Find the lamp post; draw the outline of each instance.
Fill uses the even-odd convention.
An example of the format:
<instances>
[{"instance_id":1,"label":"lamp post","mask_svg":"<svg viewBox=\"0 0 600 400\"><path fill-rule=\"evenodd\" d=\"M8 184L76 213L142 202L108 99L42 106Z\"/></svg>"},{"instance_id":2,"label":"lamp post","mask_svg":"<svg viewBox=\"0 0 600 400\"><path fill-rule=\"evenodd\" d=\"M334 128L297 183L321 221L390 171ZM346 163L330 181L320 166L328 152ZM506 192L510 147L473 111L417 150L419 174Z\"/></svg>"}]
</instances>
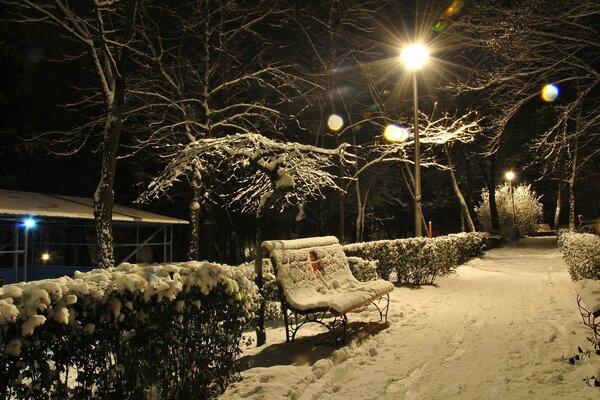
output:
<instances>
[{"instance_id":1,"label":"lamp post","mask_svg":"<svg viewBox=\"0 0 600 400\"><path fill-rule=\"evenodd\" d=\"M415 236L418 237L422 236L422 211L420 160L420 147L419 134L418 111L418 96L417 71L421 69L427 61L429 57L429 50L421 44L415 44L402 50L400 57L406 69L412 71L413 79L413 97L414 119L414 134L415 154L414 158L415 170L414 174L415 182Z\"/></svg>"},{"instance_id":2,"label":"lamp post","mask_svg":"<svg viewBox=\"0 0 600 400\"><path fill-rule=\"evenodd\" d=\"M513 171L509 171L505 173L505 176L509 183L509 189L511 196L512 203L513 219L514 226L516 239L518 240L519 236L520 236L517 224L515 207L514 198L514 194L512 184L512 180L514 179L515 175Z\"/></svg>"}]
</instances>

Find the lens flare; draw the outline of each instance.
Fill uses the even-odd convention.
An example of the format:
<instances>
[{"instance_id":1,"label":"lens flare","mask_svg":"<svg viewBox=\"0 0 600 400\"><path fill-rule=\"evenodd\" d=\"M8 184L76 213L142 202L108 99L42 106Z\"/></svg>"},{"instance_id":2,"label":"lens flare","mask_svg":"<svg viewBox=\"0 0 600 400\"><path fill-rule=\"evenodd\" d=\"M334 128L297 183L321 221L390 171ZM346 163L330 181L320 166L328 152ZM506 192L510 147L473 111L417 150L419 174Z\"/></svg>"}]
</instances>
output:
<instances>
[{"instance_id":1,"label":"lens flare","mask_svg":"<svg viewBox=\"0 0 600 400\"><path fill-rule=\"evenodd\" d=\"M554 84L548 84L543 87L541 94L542 99L547 102L553 102L558 96L560 91L558 86Z\"/></svg>"},{"instance_id":2,"label":"lens flare","mask_svg":"<svg viewBox=\"0 0 600 400\"><path fill-rule=\"evenodd\" d=\"M337 131L343 127L344 123L342 117L336 114L331 114L333 115L330 115L327 121L327 125L331 130L336 131Z\"/></svg>"},{"instance_id":3,"label":"lens flare","mask_svg":"<svg viewBox=\"0 0 600 400\"><path fill-rule=\"evenodd\" d=\"M394 124L389 124L385 129L383 133L384 138L388 141L393 142L403 142L407 140L410 135L408 129Z\"/></svg>"},{"instance_id":4,"label":"lens flare","mask_svg":"<svg viewBox=\"0 0 600 400\"><path fill-rule=\"evenodd\" d=\"M25 228L26 229L30 229L35 228L37 222L34 218L30 217L26 217L22 222L22 223Z\"/></svg>"}]
</instances>

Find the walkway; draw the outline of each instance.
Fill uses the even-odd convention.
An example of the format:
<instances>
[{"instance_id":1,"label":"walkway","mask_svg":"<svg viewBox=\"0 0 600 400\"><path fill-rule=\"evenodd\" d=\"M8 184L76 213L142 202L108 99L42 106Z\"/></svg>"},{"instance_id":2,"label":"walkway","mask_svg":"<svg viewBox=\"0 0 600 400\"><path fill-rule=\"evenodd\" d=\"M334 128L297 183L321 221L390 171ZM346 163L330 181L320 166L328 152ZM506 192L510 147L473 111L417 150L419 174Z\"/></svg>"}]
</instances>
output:
<instances>
[{"instance_id":1,"label":"walkway","mask_svg":"<svg viewBox=\"0 0 600 400\"><path fill-rule=\"evenodd\" d=\"M378 315L371 310L349 315L354 330L352 344L339 350L314 343L327 337L311 337L308 329L297 343L283 344L284 333L281 328L267 330L268 344L264 349L249 349L244 361L249 367L243 374L244 380L231 386L222 399L417 399L599 399L600 391L585 385L583 378L599 373L600 357L594 355L575 366L564 363L560 357L575 355L578 346L590 348L586 339L587 331L580 321L573 288L565 265L556 247L556 237L521 239L518 244L492 250L458 268L456 273L438 280L437 287L425 287L418 289L398 288L393 292L389 325L361 321L374 321Z\"/></svg>"}]
</instances>

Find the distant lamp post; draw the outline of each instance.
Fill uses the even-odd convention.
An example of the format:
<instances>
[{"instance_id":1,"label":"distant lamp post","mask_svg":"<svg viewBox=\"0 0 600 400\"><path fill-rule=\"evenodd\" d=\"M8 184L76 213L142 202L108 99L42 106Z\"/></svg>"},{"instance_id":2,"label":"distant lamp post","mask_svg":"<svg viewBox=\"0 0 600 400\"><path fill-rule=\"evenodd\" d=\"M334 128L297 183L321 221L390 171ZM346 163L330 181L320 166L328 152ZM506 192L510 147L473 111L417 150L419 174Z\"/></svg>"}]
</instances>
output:
<instances>
[{"instance_id":1,"label":"distant lamp post","mask_svg":"<svg viewBox=\"0 0 600 400\"><path fill-rule=\"evenodd\" d=\"M403 64L407 70L412 71L413 79L413 97L414 119L414 132L415 154L415 236L418 237L422 236L422 210L421 205L422 201L421 194L420 154L419 128L418 119L418 96L417 73L425 64L429 57L429 50L424 46L417 43L402 50L400 57Z\"/></svg>"},{"instance_id":2,"label":"distant lamp post","mask_svg":"<svg viewBox=\"0 0 600 400\"><path fill-rule=\"evenodd\" d=\"M512 202L513 220L515 232L516 239L518 239L520 235L519 233L516 216L516 212L514 200L514 192L512 184L512 180L516 177L513 171L509 171L505 173L505 178L508 180L509 184L509 189L511 197Z\"/></svg>"},{"instance_id":3,"label":"distant lamp post","mask_svg":"<svg viewBox=\"0 0 600 400\"><path fill-rule=\"evenodd\" d=\"M41 255L41 259L43 264L46 265L47 263L50 259L50 254L46 252Z\"/></svg>"}]
</instances>

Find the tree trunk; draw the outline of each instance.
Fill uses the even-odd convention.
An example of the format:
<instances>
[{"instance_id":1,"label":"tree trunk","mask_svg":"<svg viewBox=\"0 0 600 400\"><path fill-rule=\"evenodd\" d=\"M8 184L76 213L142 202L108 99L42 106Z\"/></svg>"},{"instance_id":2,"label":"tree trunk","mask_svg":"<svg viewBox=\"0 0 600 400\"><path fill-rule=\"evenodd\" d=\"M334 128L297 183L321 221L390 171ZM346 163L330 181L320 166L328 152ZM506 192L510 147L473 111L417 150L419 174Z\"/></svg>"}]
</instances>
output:
<instances>
[{"instance_id":1,"label":"tree trunk","mask_svg":"<svg viewBox=\"0 0 600 400\"><path fill-rule=\"evenodd\" d=\"M459 202L462 218L466 224L466 228L468 232L475 232L475 227L473 221L469 212L468 206L458 184L455 174L451 156L449 147L446 143L445 150L447 156L449 171L453 190Z\"/></svg>"},{"instance_id":2,"label":"tree trunk","mask_svg":"<svg viewBox=\"0 0 600 400\"><path fill-rule=\"evenodd\" d=\"M484 167L480 163L480 167L489 193L490 217L493 232L494 231L500 230L500 226L496 201L495 196L495 185L496 187L495 178L495 154L492 154L488 159L490 163L489 168L489 173L485 171Z\"/></svg>"},{"instance_id":3,"label":"tree trunk","mask_svg":"<svg viewBox=\"0 0 600 400\"><path fill-rule=\"evenodd\" d=\"M201 183L198 179L194 178L191 185L193 193L189 208L190 208L190 242L188 252L188 260L200 260L200 238L201 208L200 203L202 194L201 191Z\"/></svg>"},{"instance_id":4,"label":"tree trunk","mask_svg":"<svg viewBox=\"0 0 600 400\"><path fill-rule=\"evenodd\" d=\"M562 186L563 186L561 181L559 181L558 184L557 198L554 218L553 229L557 230L559 225L560 214L561 208Z\"/></svg>"},{"instance_id":5,"label":"tree trunk","mask_svg":"<svg viewBox=\"0 0 600 400\"><path fill-rule=\"evenodd\" d=\"M114 200L114 184L118 149L123 121L123 113L125 105L126 76L129 59L129 49L126 45L122 49L115 69L109 72L113 80L114 88L112 99L108 95L106 118L103 137L103 147L101 173L99 182L94 195L94 202L93 206L97 247L98 247L98 265L102 268L109 268L115 266L112 226L112 212ZM126 39L131 39L134 32L137 10L139 1L131 1L128 5L127 14Z\"/></svg>"},{"instance_id":6,"label":"tree trunk","mask_svg":"<svg viewBox=\"0 0 600 400\"><path fill-rule=\"evenodd\" d=\"M125 83L122 75L115 77L115 99L113 103L109 108L105 125L104 132L101 174L100 179L94 195L94 202L93 206L94 212L96 238L98 250L98 266L101 268L109 268L115 266L115 262L113 246L112 221L112 212L114 200L114 183L116 168L117 153L122 125L122 117L124 101L124 87Z\"/></svg>"},{"instance_id":7,"label":"tree trunk","mask_svg":"<svg viewBox=\"0 0 600 400\"><path fill-rule=\"evenodd\" d=\"M569 180L569 230L574 231L576 227L575 216L575 184L576 180L577 160L577 140L575 137L573 147L571 150L573 154L572 159L572 163L571 174Z\"/></svg>"}]
</instances>

